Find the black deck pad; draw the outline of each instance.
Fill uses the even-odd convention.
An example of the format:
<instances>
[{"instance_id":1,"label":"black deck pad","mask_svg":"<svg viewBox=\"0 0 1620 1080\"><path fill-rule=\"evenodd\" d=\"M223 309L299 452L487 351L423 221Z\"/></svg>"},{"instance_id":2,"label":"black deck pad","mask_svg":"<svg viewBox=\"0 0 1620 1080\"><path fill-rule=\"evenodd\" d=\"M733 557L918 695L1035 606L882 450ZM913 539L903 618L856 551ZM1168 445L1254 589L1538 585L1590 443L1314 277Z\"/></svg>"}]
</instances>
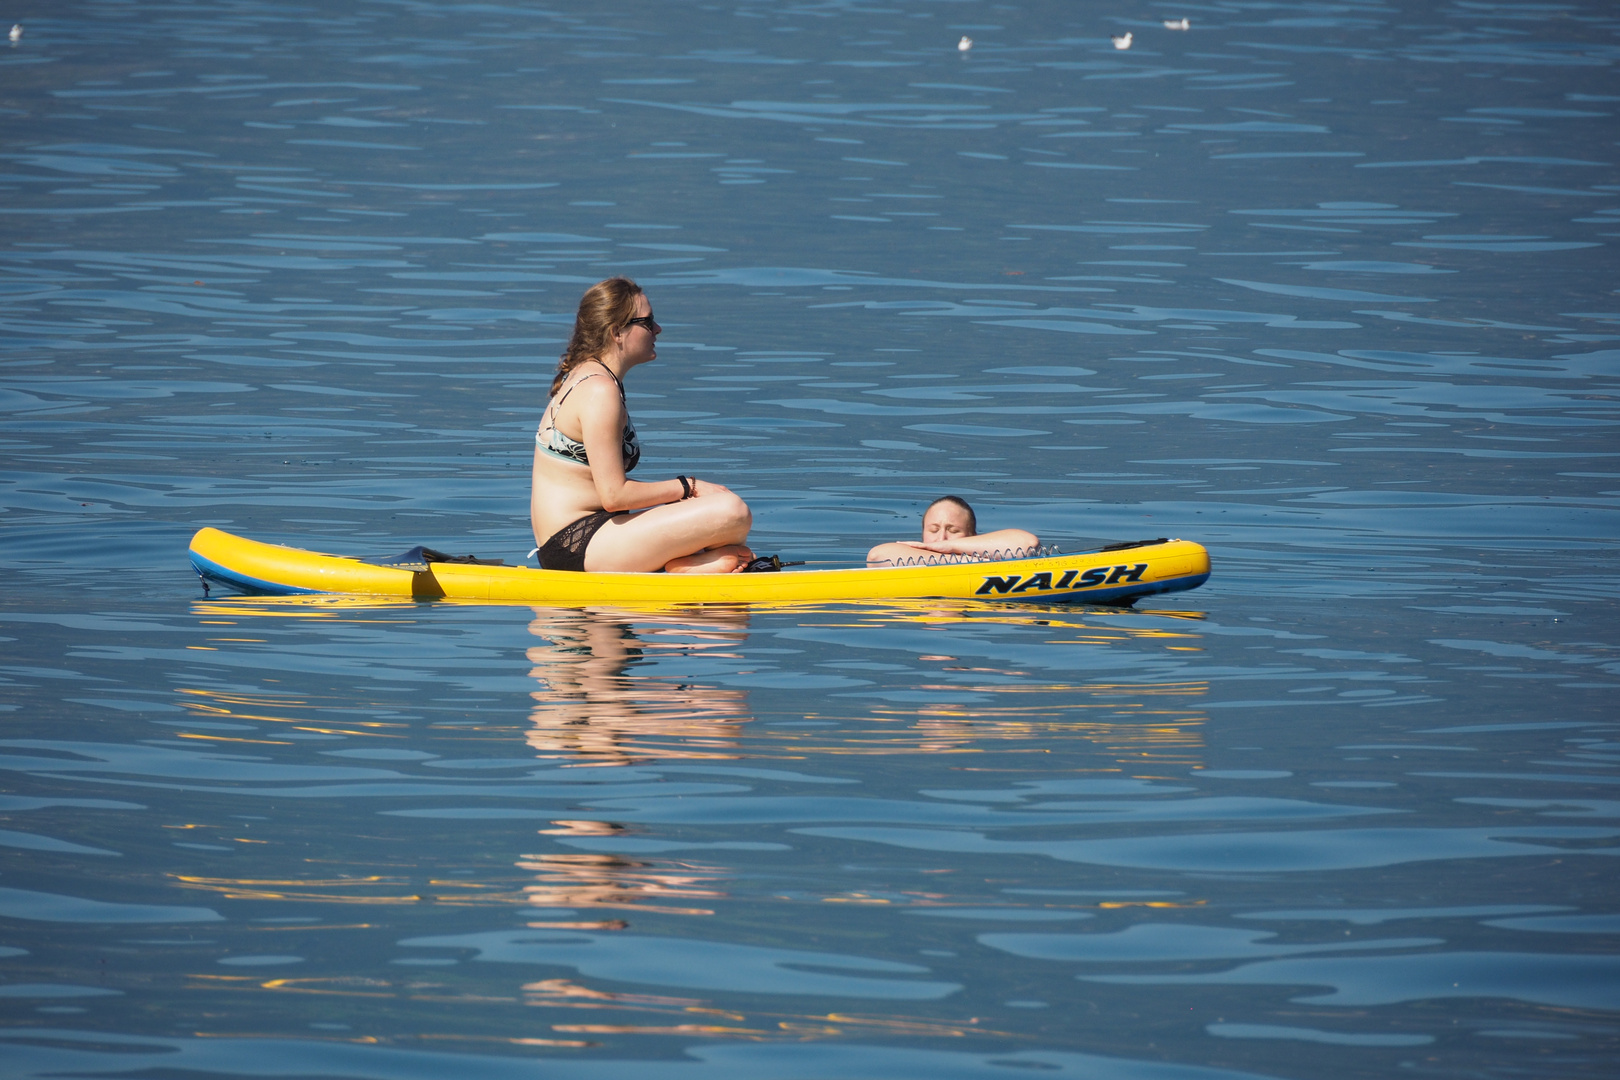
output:
<instances>
[{"instance_id":1,"label":"black deck pad","mask_svg":"<svg viewBox=\"0 0 1620 1080\"><path fill-rule=\"evenodd\" d=\"M1168 538L1158 538L1114 543L1096 549L1101 552L1107 552L1160 544L1169 542Z\"/></svg>"},{"instance_id":2,"label":"black deck pad","mask_svg":"<svg viewBox=\"0 0 1620 1080\"><path fill-rule=\"evenodd\" d=\"M366 563L420 572L426 571L431 563L474 564L479 565L506 565L502 559L484 559L471 555L452 555L421 545L417 545L398 555L394 556L363 559Z\"/></svg>"}]
</instances>

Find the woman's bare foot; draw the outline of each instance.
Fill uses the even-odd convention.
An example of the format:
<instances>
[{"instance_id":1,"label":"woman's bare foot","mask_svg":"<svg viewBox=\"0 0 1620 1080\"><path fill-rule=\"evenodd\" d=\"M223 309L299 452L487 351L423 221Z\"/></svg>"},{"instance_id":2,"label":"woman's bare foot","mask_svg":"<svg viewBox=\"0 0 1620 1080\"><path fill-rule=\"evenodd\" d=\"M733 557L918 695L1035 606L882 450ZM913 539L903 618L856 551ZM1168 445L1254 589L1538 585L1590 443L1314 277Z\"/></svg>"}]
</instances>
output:
<instances>
[{"instance_id":1,"label":"woman's bare foot","mask_svg":"<svg viewBox=\"0 0 1620 1080\"><path fill-rule=\"evenodd\" d=\"M671 560L665 564L664 569L666 573L707 574L732 573L738 571L755 557L752 551L745 544L720 546Z\"/></svg>"}]
</instances>

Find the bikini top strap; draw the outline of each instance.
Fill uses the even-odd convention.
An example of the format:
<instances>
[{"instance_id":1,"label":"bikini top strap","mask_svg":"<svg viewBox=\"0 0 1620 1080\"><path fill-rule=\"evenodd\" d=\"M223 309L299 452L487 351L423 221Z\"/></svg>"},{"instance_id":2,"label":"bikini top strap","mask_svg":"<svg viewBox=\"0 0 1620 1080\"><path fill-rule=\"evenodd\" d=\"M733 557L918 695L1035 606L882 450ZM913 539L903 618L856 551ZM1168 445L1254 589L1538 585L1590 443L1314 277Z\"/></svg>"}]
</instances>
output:
<instances>
[{"instance_id":1,"label":"bikini top strap","mask_svg":"<svg viewBox=\"0 0 1620 1080\"><path fill-rule=\"evenodd\" d=\"M556 418L560 413L560 408L574 389L589 378L596 377L598 373L589 373L569 387L561 397L552 406L553 425L555 425Z\"/></svg>"},{"instance_id":2,"label":"bikini top strap","mask_svg":"<svg viewBox=\"0 0 1620 1080\"><path fill-rule=\"evenodd\" d=\"M590 378L597 377L600 373L594 372L586 375L573 383L557 401L552 410L554 418L560 411L561 406L574 389ZM621 380L605 364L598 360L591 360L600 365L605 373L614 381L620 393L622 401L625 397L625 391Z\"/></svg>"},{"instance_id":3,"label":"bikini top strap","mask_svg":"<svg viewBox=\"0 0 1620 1080\"><path fill-rule=\"evenodd\" d=\"M626 397L625 390L621 379L603 362L598 359L593 361L600 365L603 369L614 381L621 397L621 401L624 401Z\"/></svg>"},{"instance_id":4,"label":"bikini top strap","mask_svg":"<svg viewBox=\"0 0 1620 1080\"><path fill-rule=\"evenodd\" d=\"M602 373L592 372L574 382L550 408L552 429L555 430L561 407L573 390L590 378L595 377ZM605 373L615 382L621 397L621 402L625 401L625 392L622 382L607 365L599 360L593 359L587 362L594 362L600 365Z\"/></svg>"}]
</instances>

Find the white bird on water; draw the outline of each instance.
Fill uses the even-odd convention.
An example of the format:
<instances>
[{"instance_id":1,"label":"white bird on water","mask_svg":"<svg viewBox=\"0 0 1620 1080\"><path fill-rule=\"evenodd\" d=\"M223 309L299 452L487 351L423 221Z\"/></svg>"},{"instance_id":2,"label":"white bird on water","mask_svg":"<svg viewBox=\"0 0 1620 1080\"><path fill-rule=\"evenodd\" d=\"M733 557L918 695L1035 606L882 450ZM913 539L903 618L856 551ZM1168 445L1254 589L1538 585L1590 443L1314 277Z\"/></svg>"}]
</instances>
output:
<instances>
[{"instance_id":1,"label":"white bird on water","mask_svg":"<svg viewBox=\"0 0 1620 1080\"><path fill-rule=\"evenodd\" d=\"M960 39L957 45L958 50L962 52L968 52L973 46L973 40L968 36L964 35Z\"/></svg>"},{"instance_id":2,"label":"white bird on water","mask_svg":"<svg viewBox=\"0 0 1620 1080\"><path fill-rule=\"evenodd\" d=\"M1186 16L1176 20L1164 20L1163 25L1165 29L1183 31L1190 30L1190 21Z\"/></svg>"},{"instance_id":3,"label":"white bird on water","mask_svg":"<svg viewBox=\"0 0 1620 1080\"><path fill-rule=\"evenodd\" d=\"M1127 31L1124 35L1111 37L1113 47L1117 50L1127 50L1131 47L1133 40L1133 34Z\"/></svg>"},{"instance_id":4,"label":"white bird on water","mask_svg":"<svg viewBox=\"0 0 1620 1080\"><path fill-rule=\"evenodd\" d=\"M9 34L9 38L12 43L16 43L23 37L23 28L21 24L14 24L11 28Z\"/></svg>"}]
</instances>

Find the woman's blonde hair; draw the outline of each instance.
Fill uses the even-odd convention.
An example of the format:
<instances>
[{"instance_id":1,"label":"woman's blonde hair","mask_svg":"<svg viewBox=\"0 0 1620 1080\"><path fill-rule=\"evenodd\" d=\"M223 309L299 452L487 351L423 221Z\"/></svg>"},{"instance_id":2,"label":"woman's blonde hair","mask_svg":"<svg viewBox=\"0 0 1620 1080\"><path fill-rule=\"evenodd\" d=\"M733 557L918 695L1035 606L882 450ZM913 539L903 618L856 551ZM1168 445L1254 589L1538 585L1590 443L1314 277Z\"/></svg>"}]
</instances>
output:
<instances>
[{"instance_id":1,"label":"woman's blonde hair","mask_svg":"<svg viewBox=\"0 0 1620 1080\"><path fill-rule=\"evenodd\" d=\"M623 277L613 277L597 283L586 290L580 301L572 334L566 350L560 360L551 388L554 397L573 369L586 360L599 356L607 347L613 335L624 329L635 315L636 298L644 292L633 280Z\"/></svg>"}]
</instances>

